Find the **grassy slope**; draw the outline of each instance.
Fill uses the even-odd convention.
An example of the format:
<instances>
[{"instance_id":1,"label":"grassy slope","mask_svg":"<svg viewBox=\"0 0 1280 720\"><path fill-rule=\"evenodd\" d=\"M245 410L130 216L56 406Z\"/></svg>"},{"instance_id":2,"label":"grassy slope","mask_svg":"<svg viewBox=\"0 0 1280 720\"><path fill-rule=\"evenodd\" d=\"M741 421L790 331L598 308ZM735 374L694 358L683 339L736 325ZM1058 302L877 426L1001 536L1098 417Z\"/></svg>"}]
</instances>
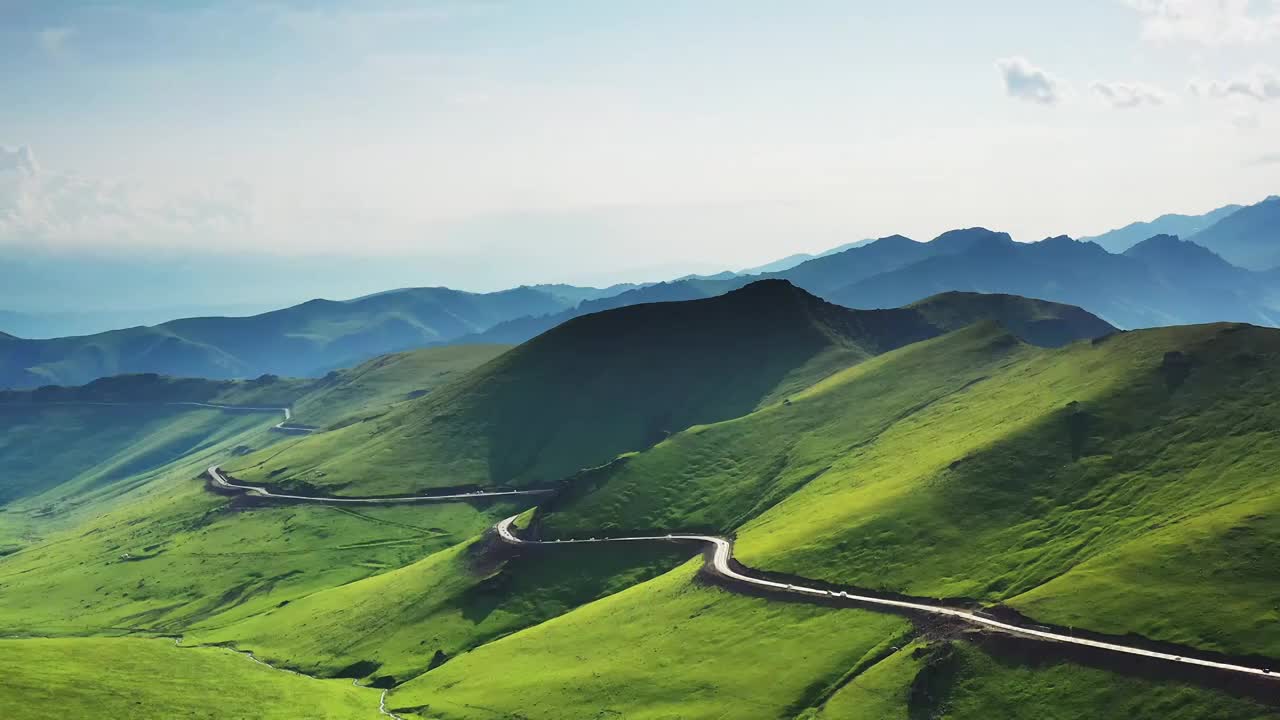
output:
<instances>
[{"instance_id":1,"label":"grassy slope","mask_svg":"<svg viewBox=\"0 0 1280 720\"><path fill-rule=\"evenodd\" d=\"M931 647L917 641L858 675L802 720L914 720L921 717L942 720L1075 720L1079 718L1106 717L1158 720L1258 720L1274 716L1274 710L1218 692L1176 683L1127 677L1066 662L1048 662L1034 667L993 657L977 647L962 642Z\"/></svg>"},{"instance_id":2,"label":"grassy slope","mask_svg":"<svg viewBox=\"0 0 1280 720\"><path fill-rule=\"evenodd\" d=\"M162 640L103 639L37 640L0 640L0 674L6 679L0 686L0 715L10 720L30 720L53 717L158 719L185 718L254 718L283 720L302 717L340 719L377 717L378 691L354 687L347 681L319 681L270 669L226 650L178 648Z\"/></svg>"},{"instance_id":3,"label":"grassy slope","mask_svg":"<svg viewBox=\"0 0 1280 720\"><path fill-rule=\"evenodd\" d=\"M602 488L545 519L551 531L571 533L604 527L707 527L738 531L738 557L759 568L926 596L972 596L989 602L1006 601L1047 621L1114 631L1127 630L1216 650L1280 654L1272 568L1277 564L1275 468L1280 448L1273 432L1280 372L1280 332L1234 326L1201 326L1125 334L1055 352L1013 344L993 328L978 328L919 344L850 369L792 400L738 420L690 430L602 475ZM1191 357L1190 373L1174 388L1181 363L1162 369L1169 350Z\"/></svg>"},{"instance_id":4,"label":"grassy slope","mask_svg":"<svg viewBox=\"0 0 1280 720\"><path fill-rule=\"evenodd\" d=\"M1241 532L1231 512L1268 498L1253 466L1220 468L1237 442L1261 445L1258 462L1269 462L1265 440L1273 337L1264 333L1206 328L1131 334L1053 354L1019 345L988 325L901 350L858 366L741 419L693 429L600 474L604 488L549 518L552 528L683 526L742 527L740 552L760 567L908 589L964 587L991 600L1010 597L1056 574L1067 589L1075 568L1116 560L1094 572L1120 579L1141 542L1158 547L1147 556L1166 562L1173 550L1159 550L1160 532L1206 550L1186 526L1201 524L1214 542L1231 530L1241 541L1220 551L1274 565L1265 533ZM523 559L494 572L463 565L456 545L513 508L424 507L359 511L363 517L317 506L234 512L191 480L205 460L199 456L156 473L129 496L139 502L0 561L0 619L11 632L84 633L125 626L231 641L328 673L355 659L384 663L378 674L412 675L440 648L452 654L548 617L558 617L454 658L395 692L393 707L431 706L420 717L491 717L494 711L537 717L579 716L610 708L632 717L793 717L823 699L838 680L901 637L905 622L895 617L756 600L692 584L690 566L562 615L568 609L646 576L671 558ZM1124 681L1076 668L1019 676L978 658L970 663L972 679L949 689L947 709L965 708L965 718L991 716L1030 686L1051 697L1056 688L1120 687L1162 709L1169 698L1227 719L1253 717L1210 693ZM1250 585L1271 586L1232 567L1221 580L1226 590L1243 590L1245 602L1195 623L1213 599L1192 595L1184 616L1155 618L1171 627L1246 632L1221 620L1224 612L1265 619ZM1047 594L1059 609L1115 619L1152 615L1130 588L1097 608L1063 590ZM1197 358L1184 382L1171 391L1159 360L1173 346ZM1092 691L1076 714L1094 715L1123 696ZM902 660L897 653L854 678L852 689ZM1183 450L1191 452L1163 457L1169 471L1151 476L1154 454ZM1196 464L1215 484L1173 476ZM1079 525L1101 516L1111 525L1096 533ZM1237 441L1212 435L1217 427L1238 428ZM1079 410L1088 416L1084 433L1071 433ZM1043 482L996 483L990 478L1042 478ZM134 547L150 559L121 562ZM1064 415L1067 396L1082 404Z\"/></svg>"},{"instance_id":5,"label":"grassy slope","mask_svg":"<svg viewBox=\"0 0 1280 720\"><path fill-rule=\"evenodd\" d=\"M225 498L207 493L198 477L209 464L233 457L236 450L271 446L273 452L298 440L267 431L278 417L176 407L40 407L0 404L4 478L22 478L25 497L0 510L0 548L22 551L0 559L0 626L11 632L70 634L134 627L149 631L176 631L201 623L210 627L288 600L405 565L470 537L518 506L499 503L484 507L460 504L425 507L372 507L353 510L312 506L278 507L239 512ZM496 348L449 349L411 352L324 384L325 411L338 415L377 407L377 400L392 400L404 387L427 388L440 377L482 361ZM127 400L129 390L152 399L190 392L196 381L133 377L95 383L91 396ZM230 386L208 400L250 402L264 399L253 383L211 383Z\"/></svg>"},{"instance_id":6,"label":"grassy slope","mask_svg":"<svg viewBox=\"0 0 1280 720\"><path fill-rule=\"evenodd\" d=\"M51 387L25 392L0 391L0 544L0 549L13 547L22 537L35 537L39 525L46 531L72 507L91 506L102 494L118 495L166 464L200 454L221 462L232 456L231 447L241 452L295 442L260 430L280 420L278 416L161 405L170 402L201 402L259 407L294 406L296 422L314 425L341 423L345 417L376 414L411 395L425 394L450 378L486 362L504 350L503 346L459 346L424 349L383 357L318 381L266 378L250 381L224 381L144 375L107 377L81 387ZM119 408L81 403L129 403Z\"/></svg>"},{"instance_id":7,"label":"grassy slope","mask_svg":"<svg viewBox=\"0 0 1280 720\"><path fill-rule=\"evenodd\" d=\"M693 564L482 647L449 662L393 691L388 703L392 708L418 708L409 716L440 719L520 716L530 718L621 716L629 718L775 718L795 715L873 647L907 629L900 618L857 611L841 612L745 597L692 583Z\"/></svg>"},{"instance_id":8,"label":"grassy slope","mask_svg":"<svg viewBox=\"0 0 1280 720\"><path fill-rule=\"evenodd\" d=\"M965 719L1110 717L1119 706L1123 717L1234 720L1272 717L1275 711L1207 689L1177 683L1126 677L1065 662L1051 662L1032 668L994 658L963 641L933 649L909 641L912 631L902 618L857 610L836 610L740 596L693 582L691 565L467 653L395 689L388 705L406 716L446 720L503 717L745 718L860 719L873 720L935 718Z\"/></svg>"},{"instance_id":9,"label":"grassy slope","mask_svg":"<svg viewBox=\"0 0 1280 720\"><path fill-rule=\"evenodd\" d=\"M462 504L432 506L349 509L318 506L292 506L240 511L201 487L194 467L185 466L155 480L149 494L134 493L128 506L74 527L0 561L0 632L68 635L129 630L152 633L177 633L193 626L215 627L327 588L334 587L410 563L476 534L513 506L496 505L484 510Z\"/></svg>"},{"instance_id":10,"label":"grassy slope","mask_svg":"<svg viewBox=\"0 0 1280 720\"><path fill-rule=\"evenodd\" d=\"M811 381L813 372L827 371L826 354L839 354L846 364L866 356L865 350L839 343L811 319L808 300L776 286L759 298L742 292L693 303L641 305L579 318L499 357L493 362L430 395L371 422L359 423L300 445L266 463L254 455L228 467L247 480L303 481L316 486L358 478L363 493L401 492L434 485L554 482L582 467L603 462L624 451L642 448L695 421L723 419L745 413L783 386ZM757 351L763 341L776 350L762 357Z\"/></svg>"},{"instance_id":11,"label":"grassy slope","mask_svg":"<svg viewBox=\"0 0 1280 720\"><path fill-rule=\"evenodd\" d=\"M265 417L224 413L214 410L194 410L166 407L53 407L0 407L0 465L5 484L0 489L0 500L11 502L68 482L89 487L139 474L182 457L222 436L264 425Z\"/></svg>"},{"instance_id":12,"label":"grassy slope","mask_svg":"<svg viewBox=\"0 0 1280 720\"><path fill-rule=\"evenodd\" d=\"M102 512L170 463L187 458L225 456L231 446L260 446L275 441L264 429L279 419L274 416L226 413L215 410L147 406L141 407L0 407L0 502L0 546L15 547L27 544L89 512Z\"/></svg>"},{"instance_id":13,"label":"grassy slope","mask_svg":"<svg viewBox=\"0 0 1280 720\"><path fill-rule=\"evenodd\" d=\"M538 553L512 558L484 554L481 545L458 544L406 567L326 590L216 630L192 634L192 642L234 642L240 647L252 649L258 656L283 662L312 674L331 675L359 663L373 664L359 674L406 680L427 670L437 651L450 657L518 629L555 617L577 606L654 576L688 558L689 550L642 547L619 548L585 547L554 553Z\"/></svg>"},{"instance_id":14,"label":"grassy slope","mask_svg":"<svg viewBox=\"0 0 1280 720\"><path fill-rule=\"evenodd\" d=\"M885 351L991 315L1041 329L1040 336L1059 338L1093 336L1110 327L1076 309L1017 298L940 298L909 310L855 311L830 305L784 282L770 280L709 300L634 306L579 318L515 349L419 401L407 403L387 415L314 438L273 457L250 456L228 466L240 479L315 488L346 494L402 493L434 486L550 483L628 451L640 450L689 425L736 417L800 391L827 375ZM1048 330L1043 321L1056 314L1063 322Z\"/></svg>"},{"instance_id":15,"label":"grassy slope","mask_svg":"<svg viewBox=\"0 0 1280 720\"><path fill-rule=\"evenodd\" d=\"M361 419L384 412L392 405L427 393L457 376L490 361L510 348L504 345L459 345L436 348L428 348L381 356L349 369L340 371L318 382L292 406L299 421L321 427L355 418Z\"/></svg>"}]
</instances>

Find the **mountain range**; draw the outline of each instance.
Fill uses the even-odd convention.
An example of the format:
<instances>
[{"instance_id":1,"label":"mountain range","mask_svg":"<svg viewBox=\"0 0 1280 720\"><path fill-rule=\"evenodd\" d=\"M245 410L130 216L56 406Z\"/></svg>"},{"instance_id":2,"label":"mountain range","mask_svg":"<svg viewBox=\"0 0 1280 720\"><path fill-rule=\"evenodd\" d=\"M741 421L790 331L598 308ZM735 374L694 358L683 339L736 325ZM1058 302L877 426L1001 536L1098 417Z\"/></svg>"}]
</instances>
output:
<instances>
[{"instance_id":1,"label":"mountain range","mask_svg":"<svg viewBox=\"0 0 1280 720\"><path fill-rule=\"evenodd\" d=\"M1274 717L1277 700L1267 677L1254 686L1158 661L1108 655L851 603L742 590L702 570L702 547L663 536L691 530L731 538L739 567L775 580L927 602L1109 641L1267 667L1280 651L1274 612L1278 506L1269 469L1280 455L1275 432L1280 330L1225 323L1121 332L1082 308L1007 295L949 292L891 310L851 310L774 277L701 299L626 305L571 319L517 347L456 345L396 353L314 380L203 381L132 375L85 386L0 394L0 670L0 706L32 719L55 707L65 716L179 717L198 703L210 717L364 717L382 711L409 720L615 716L835 720L1103 717L1246 720ZM502 485L555 489L550 497L467 496L449 503L339 505L334 499ZM270 431L280 415L158 405L169 398L294 406L296 421L318 428L303 438ZM219 463L237 481L337 497L323 503L288 502L207 486L208 466ZM1008 249L997 233L951 233L917 263ZM1161 273L1204 260L1199 246L1164 237L1136 253L1176 258ZM509 546L493 529L507 518L529 539L585 540L643 535L654 540Z\"/></svg>"},{"instance_id":2,"label":"mountain range","mask_svg":"<svg viewBox=\"0 0 1280 720\"><path fill-rule=\"evenodd\" d=\"M460 380L385 415L351 424L265 456L248 455L230 467L252 480L269 480L286 488L314 490L360 469L362 490L383 494L421 490L437 477L450 484L535 485L552 483L580 469L604 463L618 454L647 447L691 426L725 420L781 400L836 371L903 346L982 321L998 322L1028 340L1054 346L1115 332L1115 328L1079 308L1003 295L943 294L897 310L852 310L825 302L786 281L765 279L710 299L630 305L575 318L500 356ZM337 467L333 447L345 448Z\"/></svg>"},{"instance_id":3,"label":"mountain range","mask_svg":"<svg viewBox=\"0 0 1280 720\"><path fill-rule=\"evenodd\" d=\"M1078 242L1062 235L1033 243L1016 243L1008 234L977 228L949 231L925 243L898 235L852 243L816 256L796 255L766 266L766 271L690 276L670 281L594 288L565 285L534 285L486 295L439 288L393 290L348 301L316 300L282 310L246 317L194 318L95 334L41 340L20 338L14 327L40 327L22 316L9 316L8 336L0 337L0 387L78 384L111 374L148 372L238 379L263 374L312 376L382 354L415 347L446 344L517 344L574 318L628 305L691 300L716 296L761 279L783 279L833 303L852 308L894 308L948 291L1012 294L1077 305L1124 329L1218 321L1280 325L1280 240L1280 196L1249 206L1227 206L1201 216L1169 215ZM1163 232L1129 242L1154 230L1175 230L1189 237Z\"/></svg>"},{"instance_id":4,"label":"mountain range","mask_svg":"<svg viewBox=\"0 0 1280 720\"><path fill-rule=\"evenodd\" d=\"M448 342L527 313L549 313L565 307L565 300L527 287L489 294L476 294L441 288L422 288L387 292L348 301L315 300L283 310L242 318L193 318L87 336L34 341L0 334L0 386L23 388L49 384L78 385L103 376L127 373L152 373L220 379L253 377L263 374L317 376L389 352Z\"/></svg>"}]
</instances>

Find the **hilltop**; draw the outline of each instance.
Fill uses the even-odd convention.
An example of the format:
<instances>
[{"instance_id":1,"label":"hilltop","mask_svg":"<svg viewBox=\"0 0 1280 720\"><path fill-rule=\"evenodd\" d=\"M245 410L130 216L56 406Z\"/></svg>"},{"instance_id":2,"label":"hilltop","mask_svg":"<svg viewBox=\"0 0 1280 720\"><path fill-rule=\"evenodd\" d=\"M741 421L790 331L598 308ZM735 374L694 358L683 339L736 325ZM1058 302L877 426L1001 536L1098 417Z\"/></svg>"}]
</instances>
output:
<instances>
[{"instance_id":1,"label":"hilltop","mask_svg":"<svg viewBox=\"0 0 1280 720\"><path fill-rule=\"evenodd\" d=\"M1012 297L941 296L912 308L860 311L832 305L782 280L760 281L718 297L684 302L634 305L573 319L442 387L428 397L402 405L391 413L304 440L277 454L245 457L227 467L240 478L308 488L325 487L348 494L381 494L435 486L555 483L580 469L610 461L620 453L642 449L688 427L740 416L809 386L836 371L885 352L983 319L998 319L1058 343L1105 334L1115 329L1078 309Z\"/></svg>"},{"instance_id":2,"label":"hilltop","mask_svg":"<svg viewBox=\"0 0 1280 720\"><path fill-rule=\"evenodd\" d=\"M399 403L425 396L440 385L502 354L507 346L452 346L392 354L311 381L267 376L242 381L177 378L148 374L102 378L80 387L49 386L27 391L0 391L0 514L0 526L6 521L15 528L49 528L73 509L130 491L137 480L170 465L227 445L242 453L258 447L274 447L281 437L266 430L283 419L278 412L243 413L209 407L193 407L188 403L261 408L294 408L293 425L320 427L377 416ZM5 547L5 535L0 531L0 551Z\"/></svg>"},{"instance_id":3,"label":"hilltop","mask_svg":"<svg viewBox=\"0 0 1280 720\"><path fill-rule=\"evenodd\" d=\"M394 686L387 707L402 717L574 716L599 712L822 718L932 716L1050 716L1057 708L1095 717L1121 706L1134 717L1260 719L1269 711L1249 700L1172 680L1089 667L1051 654L1031 661L980 635L939 633L902 617L742 596L698 580L690 547L619 544L505 553L485 539L486 527L528 507L499 501L395 507L276 505L208 493L195 476L211 462L296 465L298 449L350 463L354 474L326 465L317 490L376 490L385 465L413 482L432 477L414 458L453 451L488 469L504 454L539 468L589 464L595 444L645 440L629 454L567 480L565 493L533 516L534 531L553 538L693 527L735 535L741 561L760 570L930 597L957 596L1023 610L1037 620L1115 633L1132 632L1228 653L1275 653L1266 573L1276 560L1267 464L1280 332L1234 324L1120 333L1080 309L1017 297L949 293L894 311L854 311L829 304L787 283L772 280L711 299L635 306L584 316L514 350L477 348L472 358L390 356L313 386L356 414L304 440L271 438L265 419L235 429L145 474L112 480L113 500L90 497L66 530L0 558L1 629L62 636L114 633L184 636L183 644L233 644L273 663L315 674ZM89 648L115 671L113 683L146 682L123 644ZM685 425L647 442L643 425L675 397ZM24 685L58 660L46 652L14 673ZM156 658L185 678L200 660L171 653ZM553 445L561 431L592 432L591 446ZM377 427L376 443L334 443L359 427ZM90 651L70 637L56 647L58 657ZM453 433L424 436L411 420ZM487 433L482 455L472 448L473 432ZM439 382L417 397L418 378ZM236 459L242 445L260 452Z\"/></svg>"}]
</instances>

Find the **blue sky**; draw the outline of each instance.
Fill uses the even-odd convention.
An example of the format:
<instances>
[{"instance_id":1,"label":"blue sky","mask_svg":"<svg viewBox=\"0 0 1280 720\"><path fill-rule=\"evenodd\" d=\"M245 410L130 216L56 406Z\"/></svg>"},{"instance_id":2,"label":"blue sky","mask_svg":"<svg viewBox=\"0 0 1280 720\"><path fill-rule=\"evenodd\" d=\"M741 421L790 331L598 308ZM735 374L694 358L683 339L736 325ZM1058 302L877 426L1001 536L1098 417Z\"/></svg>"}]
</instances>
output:
<instances>
[{"instance_id":1,"label":"blue sky","mask_svg":"<svg viewBox=\"0 0 1280 720\"><path fill-rule=\"evenodd\" d=\"M505 0L390 2L0 2L0 196L0 244L114 253L130 248L412 256L465 276L424 277L423 282L488 288L525 280L603 281L744 266L895 231L924 240L950 227L986 225L1028 241L1055 234L1085 235L1169 211L1195 212L1280 192L1280 2L1233 0L1083 0L1074 3L916 0L912 2L542 2Z\"/></svg>"}]
</instances>

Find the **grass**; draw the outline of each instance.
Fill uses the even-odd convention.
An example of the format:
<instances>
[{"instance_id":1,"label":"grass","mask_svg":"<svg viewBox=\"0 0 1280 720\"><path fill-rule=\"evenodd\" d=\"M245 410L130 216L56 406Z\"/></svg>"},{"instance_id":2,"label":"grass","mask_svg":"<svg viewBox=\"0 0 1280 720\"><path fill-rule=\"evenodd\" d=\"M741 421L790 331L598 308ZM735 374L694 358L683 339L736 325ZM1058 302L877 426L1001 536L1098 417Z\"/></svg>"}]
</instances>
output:
<instances>
[{"instance_id":1,"label":"grass","mask_svg":"<svg viewBox=\"0 0 1280 720\"><path fill-rule=\"evenodd\" d=\"M248 456L227 468L244 480L350 495L407 493L445 485L553 484L583 468L606 463L621 453L641 450L693 425L735 418L799 392L832 373L886 351L989 315L1035 323L1069 312L1061 306L1006 297L988 304L961 297L953 304L945 297L909 310L854 311L830 305L784 282L759 282L723 296L688 302L631 306L573 319L428 395L381 416L297 443L281 454ZM1071 337L1088 336L1109 327L1086 314L1063 322L1058 334Z\"/></svg>"},{"instance_id":2,"label":"grass","mask_svg":"<svg viewBox=\"0 0 1280 720\"><path fill-rule=\"evenodd\" d=\"M287 720L299 717L340 720L378 717L379 691L355 687L346 681L322 681L275 670L223 649L175 647L171 641L123 639L59 639L0 640L0 672L6 680L0 686L0 715L10 720L33 720L52 717L89 717L169 720L174 718Z\"/></svg>"},{"instance_id":3,"label":"grass","mask_svg":"<svg viewBox=\"0 0 1280 720\"><path fill-rule=\"evenodd\" d=\"M445 664L394 690L387 704L406 716L445 720L500 717L549 718L580 717L676 718L775 718L795 715L885 637L901 633L907 624L899 618L856 611L838 611L745 597L693 583L694 565L687 566L534 627L487 644Z\"/></svg>"},{"instance_id":4,"label":"grass","mask_svg":"<svg viewBox=\"0 0 1280 720\"><path fill-rule=\"evenodd\" d=\"M469 538L512 509L496 505L484 510L466 504L350 509L313 505L281 506L242 511L204 490L192 473L176 473L158 480L156 495L51 537L44 543L18 552L0 561L0 633L63 635L127 632L175 634L193 628L214 628L320 591L400 567Z\"/></svg>"},{"instance_id":5,"label":"grass","mask_svg":"<svg viewBox=\"0 0 1280 720\"><path fill-rule=\"evenodd\" d=\"M570 535L592 530L698 527L738 532L738 558L753 567L922 596L966 596L1027 609L1045 621L1113 631L1128 631L1226 652L1280 655L1274 580L1266 570L1277 565L1274 472L1280 453L1274 432L1280 369L1280 332L1221 325L1135 332L1051 352L1014 343L993 327L978 327L891 353L841 373L791 399L739 419L689 430L598 475L593 490L542 519L549 530Z\"/></svg>"},{"instance_id":6,"label":"grass","mask_svg":"<svg viewBox=\"0 0 1280 720\"><path fill-rule=\"evenodd\" d=\"M510 558L510 553L479 542L458 544L402 568L325 590L210 632L197 632L191 639L198 642L234 642L262 657L288 663L311 674L330 676L343 673L378 679L403 681L427 671L433 662L456 656L503 635L561 615L571 609L647 579L687 559L689 551L639 547L623 548L581 547L562 552L534 552Z\"/></svg>"},{"instance_id":7,"label":"grass","mask_svg":"<svg viewBox=\"0 0 1280 720\"><path fill-rule=\"evenodd\" d=\"M441 385L493 359L511 348L506 345L456 345L421 349L380 356L349 369L338 371L319 381L292 406L299 422L321 427L365 418L382 413L395 404L425 395Z\"/></svg>"},{"instance_id":8,"label":"grass","mask_svg":"<svg viewBox=\"0 0 1280 720\"><path fill-rule=\"evenodd\" d=\"M996 657L967 642L948 642L932 645L916 641L850 681L821 706L802 720L915 720L922 717L943 720L1073 720L1091 717L1120 717L1138 720L1258 720L1275 716L1275 709L1220 692L1179 683L1124 676L1067 662L1046 661L1033 666Z\"/></svg>"},{"instance_id":9,"label":"grass","mask_svg":"<svg viewBox=\"0 0 1280 720\"><path fill-rule=\"evenodd\" d=\"M535 516L549 536L699 527L736 534L738 557L757 568L918 595L962 596L1015 606L1045 621L1153 637L1231 652L1280 655L1274 578L1280 529L1275 524L1280 331L1222 325L1127 333L1052 350L1028 346L990 322L893 350L867 341L871 315L833 316L794 293L776 316L755 312L780 300L727 295L711 309L631 308L624 329L644 353L616 340L619 325L590 317L463 372L492 348L461 357L405 355L331 378L315 406L354 412L352 425L333 414L334 431L298 441L265 432L266 419L194 412L136 422L48 415L15 432L30 444L29 468L82 432L103 450L55 458L75 476L14 501L0 518L40 522L39 508L61 497L64 523L0 560L0 634L71 636L185 634L189 642L230 643L311 673L398 682L389 703L404 716L441 720L498 717L760 718L1105 716L1114 707L1136 717L1253 719L1259 708L1209 691L1049 661L1026 667L961 642L908 644L913 631L902 617L739 596L698 581L687 552L635 546L503 550L476 536L523 504L384 507L255 506L209 494L196 476L212 460L240 469L239 475L356 494L471 482L536 482L638 450L575 478L572 492ZM179 442L217 421L224 429L183 451ZM759 353L772 337L786 352ZM1056 321L1036 306L1026 319Z\"/></svg>"},{"instance_id":10,"label":"grass","mask_svg":"<svg viewBox=\"0 0 1280 720\"><path fill-rule=\"evenodd\" d=\"M263 446L276 440L265 428L278 420L273 416L227 413L216 410L151 406L121 407L0 406L0 547L12 552L84 517L87 513L102 512L118 503L131 502L124 496L152 479L172 463L212 457L225 457L235 447Z\"/></svg>"}]
</instances>

